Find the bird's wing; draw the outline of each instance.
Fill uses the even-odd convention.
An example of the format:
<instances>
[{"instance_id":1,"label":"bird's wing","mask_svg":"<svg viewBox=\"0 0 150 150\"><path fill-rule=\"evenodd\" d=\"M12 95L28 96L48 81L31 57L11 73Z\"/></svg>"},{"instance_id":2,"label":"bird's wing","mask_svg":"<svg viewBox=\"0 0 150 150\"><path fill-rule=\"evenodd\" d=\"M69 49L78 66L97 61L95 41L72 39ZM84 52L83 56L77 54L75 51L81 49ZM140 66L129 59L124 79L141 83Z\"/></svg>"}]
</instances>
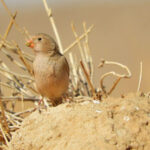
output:
<instances>
[{"instance_id":1,"label":"bird's wing","mask_svg":"<svg viewBox=\"0 0 150 150\"><path fill-rule=\"evenodd\" d=\"M66 58L64 57L66 56L61 56L60 61L59 59L60 63L61 64L62 64L63 69L66 70L66 71L68 74L69 77L69 65Z\"/></svg>"}]
</instances>

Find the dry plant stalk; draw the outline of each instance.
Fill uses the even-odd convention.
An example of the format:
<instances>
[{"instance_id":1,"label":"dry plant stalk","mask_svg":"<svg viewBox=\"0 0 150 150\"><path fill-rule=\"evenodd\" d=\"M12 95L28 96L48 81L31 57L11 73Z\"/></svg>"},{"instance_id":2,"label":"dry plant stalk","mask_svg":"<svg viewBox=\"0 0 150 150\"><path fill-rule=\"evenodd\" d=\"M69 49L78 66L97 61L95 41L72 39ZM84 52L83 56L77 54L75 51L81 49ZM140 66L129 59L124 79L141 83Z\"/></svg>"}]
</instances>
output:
<instances>
[{"instance_id":1,"label":"dry plant stalk","mask_svg":"<svg viewBox=\"0 0 150 150\"><path fill-rule=\"evenodd\" d=\"M33 76L33 70L29 64L30 63L27 63L26 59L25 59L21 50L17 44L15 42L15 44L17 48L17 52L21 60L27 69L29 73Z\"/></svg>"},{"instance_id":2,"label":"dry plant stalk","mask_svg":"<svg viewBox=\"0 0 150 150\"><path fill-rule=\"evenodd\" d=\"M79 40L81 40L86 37L86 36L90 31L91 33L91 29L92 30L94 26L92 25L87 29L88 30L84 33L76 40L71 44L64 50L64 54L70 53L69 52L71 49L72 48L77 44Z\"/></svg>"},{"instance_id":3,"label":"dry plant stalk","mask_svg":"<svg viewBox=\"0 0 150 150\"><path fill-rule=\"evenodd\" d=\"M89 38L88 37L86 24L84 21L83 24L84 31L86 34L85 38L85 42L83 43L84 45L84 51L85 55L88 65L90 76L92 80L93 77L93 62L92 57L90 52L89 43Z\"/></svg>"},{"instance_id":4,"label":"dry plant stalk","mask_svg":"<svg viewBox=\"0 0 150 150\"><path fill-rule=\"evenodd\" d=\"M116 65L126 70L127 74L119 74L113 71L106 73L105 74L101 76L100 81L100 87L105 95L106 96L110 95L117 85L122 78L131 78L131 73L128 67L120 63L111 61L102 60L100 64L97 66L100 68L104 66L104 64L111 65ZM105 78L111 75L116 76L118 78L114 84L113 85L109 92L106 92L105 87L104 89L104 85L103 83Z\"/></svg>"},{"instance_id":5,"label":"dry plant stalk","mask_svg":"<svg viewBox=\"0 0 150 150\"><path fill-rule=\"evenodd\" d=\"M138 85L137 90L138 93L140 90L142 78L143 65L141 61L140 63L140 72Z\"/></svg>"},{"instance_id":6,"label":"dry plant stalk","mask_svg":"<svg viewBox=\"0 0 150 150\"><path fill-rule=\"evenodd\" d=\"M83 23L84 25L83 24L84 33L80 36L78 36L78 34L75 28L75 25L73 24L71 24L72 30L74 35L77 41L73 42L73 43L77 42L76 43L78 46L82 61L84 64L85 69L88 70L88 75L89 73L90 80L92 80L92 72L91 68L93 67L92 61L90 61L91 56L90 54L90 50L88 44L88 31L90 31L89 29L92 29L93 26L92 25L88 30L87 32L86 28L85 23ZM77 91L79 94L80 95L86 95L91 96L91 91L88 85L87 84L87 80L83 77L84 75L81 69L81 68L77 62L79 61L76 56L76 54L73 54L71 51L69 54L69 59L71 63L72 71L73 69L71 78L72 77L73 80L72 83L73 90ZM83 42L83 48L82 45L82 40ZM83 39L81 38L84 37ZM86 42L86 47L85 45ZM72 46L71 48L73 48Z\"/></svg>"},{"instance_id":7,"label":"dry plant stalk","mask_svg":"<svg viewBox=\"0 0 150 150\"><path fill-rule=\"evenodd\" d=\"M8 145L8 141L7 137L9 137L10 140L10 130L7 122L7 118L5 114L5 112L2 101L0 98L0 103L1 113L0 126L1 131L0 129L0 131L2 134L6 144Z\"/></svg>"},{"instance_id":8,"label":"dry plant stalk","mask_svg":"<svg viewBox=\"0 0 150 150\"><path fill-rule=\"evenodd\" d=\"M23 66L25 65L23 65L13 58L9 53L10 52L7 52L3 47L1 50L6 56L9 60L20 68L24 70L25 70L27 69ZM3 46L4 48L4 43Z\"/></svg>"},{"instance_id":9,"label":"dry plant stalk","mask_svg":"<svg viewBox=\"0 0 150 150\"><path fill-rule=\"evenodd\" d=\"M5 114L5 112L2 101L0 98L0 105L2 117L4 122L4 126L6 130L7 133L9 133L9 129L7 121Z\"/></svg>"},{"instance_id":10,"label":"dry plant stalk","mask_svg":"<svg viewBox=\"0 0 150 150\"><path fill-rule=\"evenodd\" d=\"M17 11L12 17L8 26L4 35L3 39L6 40L7 37L11 29L17 14ZM2 48L3 44L3 42L0 46L0 50Z\"/></svg>"},{"instance_id":11,"label":"dry plant stalk","mask_svg":"<svg viewBox=\"0 0 150 150\"><path fill-rule=\"evenodd\" d=\"M0 124L0 130L2 134L4 139L7 146L9 145L9 143L4 130L1 123Z\"/></svg>"},{"instance_id":12,"label":"dry plant stalk","mask_svg":"<svg viewBox=\"0 0 150 150\"><path fill-rule=\"evenodd\" d=\"M54 19L52 15L52 10L49 8L46 0L43 0L43 1L45 8L46 11L50 21L55 34L58 44L58 45L60 49L60 51L63 55L63 49L60 38L59 33L58 33Z\"/></svg>"},{"instance_id":13,"label":"dry plant stalk","mask_svg":"<svg viewBox=\"0 0 150 150\"><path fill-rule=\"evenodd\" d=\"M86 62L85 61L85 58L81 44L80 40L79 39L78 35L75 28L75 25L72 23L71 25L73 33L77 41L78 46L81 56L82 61Z\"/></svg>"},{"instance_id":14,"label":"dry plant stalk","mask_svg":"<svg viewBox=\"0 0 150 150\"><path fill-rule=\"evenodd\" d=\"M86 70L82 61L80 61L80 63L86 78L89 85L92 91L92 94L95 99L96 96L95 90L89 76L87 70Z\"/></svg>"},{"instance_id":15,"label":"dry plant stalk","mask_svg":"<svg viewBox=\"0 0 150 150\"><path fill-rule=\"evenodd\" d=\"M13 23L14 23L17 30L27 38L29 39L30 38L26 31L25 31L23 27L23 29L19 27L19 26L14 19ZM12 19L13 21L13 16L11 12L4 1L5 0L1 0L1 2L3 6L9 15Z\"/></svg>"}]
</instances>

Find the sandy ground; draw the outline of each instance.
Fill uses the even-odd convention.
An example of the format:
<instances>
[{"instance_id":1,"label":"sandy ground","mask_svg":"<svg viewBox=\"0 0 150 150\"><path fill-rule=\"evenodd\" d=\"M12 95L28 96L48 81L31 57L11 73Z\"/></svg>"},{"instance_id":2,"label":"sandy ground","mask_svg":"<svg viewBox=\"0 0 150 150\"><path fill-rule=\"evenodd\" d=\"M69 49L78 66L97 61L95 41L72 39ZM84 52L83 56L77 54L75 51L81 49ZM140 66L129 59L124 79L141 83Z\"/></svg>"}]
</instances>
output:
<instances>
[{"instance_id":1,"label":"sandy ground","mask_svg":"<svg viewBox=\"0 0 150 150\"><path fill-rule=\"evenodd\" d=\"M21 128L14 133L10 145L13 150L74 150L149 150L150 148L150 100L148 96L141 95L137 94L130 94L122 98L107 98L100 102L91 100L92 99L86 97L79 99L74 102L62 104L56 107L50 108L46 111L45 109L40 113L37 111L33 113L23 121Z\"/></svg>"}]
</instances>

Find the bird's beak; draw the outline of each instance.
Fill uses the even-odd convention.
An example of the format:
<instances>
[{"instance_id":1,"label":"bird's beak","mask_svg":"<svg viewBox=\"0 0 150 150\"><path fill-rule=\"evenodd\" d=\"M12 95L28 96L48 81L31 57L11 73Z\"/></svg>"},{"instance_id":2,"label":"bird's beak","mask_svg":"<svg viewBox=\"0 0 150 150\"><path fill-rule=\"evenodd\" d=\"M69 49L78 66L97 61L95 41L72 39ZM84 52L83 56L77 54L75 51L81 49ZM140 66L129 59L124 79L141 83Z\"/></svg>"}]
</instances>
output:
<instances>
[{"instance_id":1,"label":"bird's beak","mask_svg":"<svg viewBox=\"0 0 150 150\"><path fill-rule=\"evenodd\" d=\"M29 40L26 44L27 48L28 47L34 48L34 44L33 40Z\"/></svg>"}]
</instances>

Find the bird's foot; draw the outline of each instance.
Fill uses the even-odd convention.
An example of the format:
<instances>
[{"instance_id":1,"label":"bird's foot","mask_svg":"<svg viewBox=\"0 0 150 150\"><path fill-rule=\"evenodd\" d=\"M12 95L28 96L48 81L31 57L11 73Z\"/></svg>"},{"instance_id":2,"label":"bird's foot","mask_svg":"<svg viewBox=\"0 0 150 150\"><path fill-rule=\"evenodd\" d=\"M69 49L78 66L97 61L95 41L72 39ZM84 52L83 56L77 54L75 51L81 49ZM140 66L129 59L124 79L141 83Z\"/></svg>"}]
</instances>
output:
<instances>
[{"instance_id":1,"label":"bird's foot","mask_svg":"<svg viewBox=\"0 0 150 150\"><path fill-rule=\"evenodd\" d=\"M35 104L36 106L33 111L34 111L38 110L40 114L41 112L41 104L43 103L43 99L41 97L39 101L38 102L38 103Z\"/></svg>"},{"instance_id":2,"label":"bird's foot","mask_svg":"<svg viewBox=\"0 0 150 150\"><path fill-rule=\"evenodd\" d=\"M44 98L43 101L45 109L47 110L48 107L49 109L49 105L46 98Z\"/></svg>"}]
</instances>

